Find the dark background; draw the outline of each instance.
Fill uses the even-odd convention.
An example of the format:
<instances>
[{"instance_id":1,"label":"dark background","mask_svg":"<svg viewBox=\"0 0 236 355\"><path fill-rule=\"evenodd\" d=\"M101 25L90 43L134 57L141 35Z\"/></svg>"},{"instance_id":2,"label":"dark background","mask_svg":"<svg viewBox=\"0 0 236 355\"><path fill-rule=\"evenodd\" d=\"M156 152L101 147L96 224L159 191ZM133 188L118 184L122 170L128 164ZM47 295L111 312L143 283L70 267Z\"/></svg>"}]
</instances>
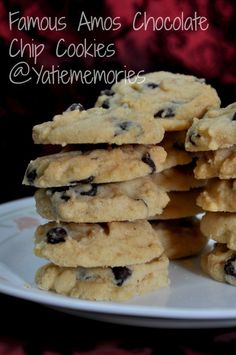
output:
<instances>
[{"instance_id":1,"label":"dark background","mask_svg":"<svg viewBox=\"0 0 236 355\"><path fill-rule=\"evenodd\" d=\"M234 0L74 0L0 0L0 132L1 178L0 203L33 194L33 188L22 186L21 182L28 162L47 151L48 147L34 145L31 137L32 125L51 119L54 114L62 112L73 102L80 102L87 108L91 107L105 84L101 82L96 85L84 85L77 83L70 85L37 85L28 83L23 85L14 85L9 82L9 72L13 65L21 59L8 57L9 45L13 38L23 38L25 43L30 42L32 38L37 42L44 43L46 48L38 63L38 67L43 63L47 69L53 64L69 69L85 70L100 69L113 70L131 69L137 72L141 70L149 71L166 70L205 77L217 90L224 106L236 100L236 45L234 36L236 19L236 5ZM25 353L35 355L48 353L75 354L79 351L94 350L101 344L111 353L176 354L235 354L235 329L169 330L138 328L99 323L63 314L29 302L1 295L0 301L1 309L0 354L21 354ZM8 22L8 12L21 10L21 16L55 17L66 16L68 27L62 34L69 42L80 43L84 38L93 39L106 43L115 42L116 48L116 55L109 59L101 59L87 60L83 58L59 59L53 54L59 33L44 32L35 30L28 32L15 30L10 32ZM147 11L147 15L156 17L177 16L183 11L185 16L193 16L194 11L208 19L209 25L208 31L189 32L143 31L133 32L131 24L133 16L138 11ZM109 32L97 30L92 33L88 31L76 32L76 26L82 10L89 16L121 16L122 27L121 31ZM23 60L33 64L26 54Z\"/></svg>"},{"instance_id":2,"label":"dark background","mask_svg":"<svg viewBox=\"0 0 236 355\"><path fill-rule=\"evenodd\" d=\"M33 145L31 136L32 126L38 123L52 119L54 114L62 112L73 102L80 102L87 108L92 107L100 91L107 86L101 82L94 85L83 85L77 82L72 85L53 85L29 83L18 85L10 84L9 79L9 72L13 65L22 59L9 57L9 44L13 38L23 38L24 43L31 42L32 37L37 42L44 43L46 48L37 65L44 64L47 70L53 63L61 68L84 70L88 69L123 70L125 64L127 70L131 69L137 72L142 69L146 72L161 70L165 70L204 77L216 88L222 101L223 106L235 101L236 87L236 45L234 35L234 30L236 19L236 8L235 1L218 0L214 1L206 0L193 1L179 0L95 0L54 0L46 1L6 0L0 2L0 51L1 55L0 78L0 129L1 179L0 202L14 199L33 194L34 189L20 185L23 175L29 161L44 153L46 147ZM209 27L208 31L132 31L132 18L137 11L146 11L148 16L161 17L169 16L173 18L180 15L182 10L185 17L194 15L194 11L208 19ZM85 38L105 43L114 42L116 47L116 55L110 58L95 58L88 60L84 58L56 58L54 54L57 39L64 36L68 42L78 43ZM57 17L66 16L67 29L59 34L55 32L34 30L28 31L9 30L8 19L8 12L21 10L21 16ZM100 28L92 33L85 29L81 32L77 32L78 19L83 9L87 16L121 17L122 28L117 31L104 32ZM26 53L23 59L31 64L31 60Z\"/></svg>"}]
</instances>

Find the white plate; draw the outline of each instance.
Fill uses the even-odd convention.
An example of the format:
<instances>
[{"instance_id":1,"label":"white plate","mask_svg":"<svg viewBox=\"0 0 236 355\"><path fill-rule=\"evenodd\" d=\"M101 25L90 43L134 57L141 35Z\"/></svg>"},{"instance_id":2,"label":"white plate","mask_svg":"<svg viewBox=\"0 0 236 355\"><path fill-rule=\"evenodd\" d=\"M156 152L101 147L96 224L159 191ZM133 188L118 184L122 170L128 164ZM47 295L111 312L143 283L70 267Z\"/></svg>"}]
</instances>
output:
<instances>
[{"instance_id":1,"label":"white plate","mask_svg":"<svg viewBox=\"0 0 236 355\"><path fill-rule=\"evenodd\" d=\"M154 327L196 328L236 326L236 288L226 284L216 282L203 275L199 267L199 259L197 258L187 261L172 263L170 270L171 286L143 297L138 297L125 303L84 301L54 294L37 289L34 282L34 275L37 268L46 262L33 255L33 235L36 226L43 221L35 212L34 202L32 197L0 205L0 292L36 302L55 308L61 311L89 318L124 324Z\"/></svg>"}]
</instances>

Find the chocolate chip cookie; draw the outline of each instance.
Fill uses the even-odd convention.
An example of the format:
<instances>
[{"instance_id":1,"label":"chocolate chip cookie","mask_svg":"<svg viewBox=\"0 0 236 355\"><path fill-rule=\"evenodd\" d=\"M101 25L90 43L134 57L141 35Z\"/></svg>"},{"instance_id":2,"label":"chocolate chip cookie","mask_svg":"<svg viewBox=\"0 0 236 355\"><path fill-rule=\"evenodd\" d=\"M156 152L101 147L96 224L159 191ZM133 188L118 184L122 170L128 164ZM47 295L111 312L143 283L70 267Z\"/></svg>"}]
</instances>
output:
<instances>
[{"instance_id":1,"label":"chocolate chip cookie","mask_svg":"<svg viewBox=\"0 0 236 355\"><path fill-rule=\"evenodd\" d=\"M135 179L130 181L115 183L94 185L90 183L78 184L74 186L62 187L47 189L39 189L35 195L37 211L41 216L50 220L62 221L66 222L89 223L119 221L131 221L137 219L145 219L156 214L161 213L166 206L169 200L167 193L164 191L153 182L151 176Z\"/></svg>"},{"instance_id":2,"label":"chocolate chip cookie","mask_svg":"<svg viewBox=\"0 0 236 355\"><path fill-rule=\"evenodd\" d=\"M164 252L156 232L146 220L132 222L115 222L99 224L92 224L60 223L52 222L39 226L35 233L35 248L34 250L36 255L47 259L57 265L67 267L75 267L79 266L88 267L94 267L119 266L137 264L141 264L159 257Z\"/></svg>"},{"instance_id":3,"label":"chocolate chip cookie","mask_svg":"<svg viewBox=\"0 0 236 355\"><path fill-rule=\"evenodd\" d=\"M197 204L202 208L207 211L216 212L236 212L236 179L228 180L219 180L215 178L210 180L206 186L197 199Z\"/></svg>"},{"instance_id":4,"label":"chocolate chip cookie","mask_svg":"<svg viewBox=\"0 0 236 355\"><path fill-rule=\"evenodd\" d=\"M101 183L125 181L130 180L150 174L161 171L166 168L165 163L167 153L163 148L158 146L130 145L126 145L119 147L107 147L107 149L97 149L86 151L71 151L40 157L30 163L27 168L23 182L26 185L31 185L42 188L74 185L80 182ZM168 162L168 168L173 163L174 157L170 158ZM174 152L170 153L173 157Z\"/></svg>"},{"instance_id":5,"label":"chocolate chip cookie","mask_svg":"<svg viewBox=\"0 0 236 355\"><path fill-rule=\"evenodd\" d=\"M231 146L233 147L221 149L214 151L210 151L202 153L196 163L196 166L194 170L194 176L198 179L207 179L217 177L220 179L227 179L236 178L236 146Z\"/></svg>"},{"instance_id":6,"label":"chocolate chip cookie","mask_svg":"<svg viewBox=\"0 0 236 355\"><path fill-rule=\"evenodd\" d=\"M193 151L191 152L201 151L218 150L216 149L228 148L235 145L236 139L236 102L224 108L218 109L212 109L207 112L206 113L201 120L195 118L192 125L189 129L187 133L185 146L187 151Z\"/></svg>"},{"instance_id":7,"label":"chocolate chip cookie","mask_svg":"<svg viewBox=\"0 0 236 355\"><path fill-rule=\"evenodd\" d=\"M65 268L50 264L44 266L39 269L36 275L36 282L39 288L46 290L50 290L60 294L82 299L105 301L123 301L139 295L147 294L158 289L169 285L168 272L168 258L164 255L159 258L144 264L133 265L118 267L96 268L85 268L81 267L73 268Z\"/></svg>"},{"instance_id":8,"label":"chocolate chip cookie","mask_svg":"<svg viewBox=\"0 0 236 355\"><path fill-rule=\"evenodd\" d=\"M215 90L211 86L206 84L204 80L192 76L161 71L146 74L141 77L134 77L129 80L125 79L113 85L111 90L106 90L102 92L100 97L97 99L96 106L106 109L117 107L128 107L140 112L145 112L150 114L161 123L166 131L174 131L187 129L191 124L193 117L201 118L210 107L218 108L220 105L220 100Z\"/></svg>"},{"instance_id":9,"label":"chocolate chip cookie","mask_svg":"<svg viewBox=\"0 0 236 355\"><path fill-rule=\"evenodd\" d=\"M211 238L220 243L227 244L228 249L236 250L236 213L216 212L218 213L211 212L207 212L203 217L201 221L201 230L203 234L209 238Z\"/></svg>"},{"instance_id":10,"label":"chocolate chip cookie","mask_svg":"<svg viewBox=\"0 0 236 355\"><path fill-rule=\"evenodd\" d=\"M213 249L207 253L202 256L201 260L201 264L203 271L209 275L209 276L217 281L224 282L228 283L236 287L236 251L231 250L227 248L225 244L216 243Z\"/></svg>"},{"instance_id":11,"label":"chocolate chip cookie","mask_svg":"<svg viewBox=\"0 0 236 355\"><path fill-rule=\"evenodd\" d=\"M160 122L153 117L148 113L135 111L129 108L119 107L113 109L93 108L81 111L79 110L67 111L55 116L52 121L42 123L33 127L33 139L35 144L56 144L64 146L68 144L86 144L107 143L120 145L123 144L158 144L163 138L164 134L164 130Z\"/></svg>"}]
</instances>

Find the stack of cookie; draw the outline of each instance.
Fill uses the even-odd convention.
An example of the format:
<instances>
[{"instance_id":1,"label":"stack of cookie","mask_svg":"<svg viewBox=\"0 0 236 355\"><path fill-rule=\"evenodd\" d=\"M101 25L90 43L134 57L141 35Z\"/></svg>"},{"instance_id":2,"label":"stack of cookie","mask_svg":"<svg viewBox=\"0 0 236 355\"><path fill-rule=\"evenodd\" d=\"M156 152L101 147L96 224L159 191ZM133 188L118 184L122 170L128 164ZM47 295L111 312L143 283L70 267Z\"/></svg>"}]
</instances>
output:
<instances>
[{"instance_id":1,"label":"stack of cookie","mask_svg":"<svg viewBox=\"0 0 236 355\"><path fill-rule=\"evenodd\" d=\"M201 222L201 229L204 235L216 241L213 249L206 254L202 256L202 267L204 271L217 281L227 282L236 286L236 232L235 230L236 222L236 119L236 102L227 107L217 110L211 110L204 116L202 120L195 120L187 135L186 145L186 149L192 152L201 152L194 171L196 179L209 179L207 186L197 199L197 204L207 211Z\"/></svg>"},{"instance_id":2,"label":"stack of cookie","mask_svg":"<svg viewBox=\"0 0 236 355\"><path fill-rule=\"evenodd\" d=\"M35 195L37 211L43 217L52 221L36 229L35 254L52 261L37 272L36 281L40 288L80 298L96 300L122 300L168 285L168 259L165 254L176 258L176 244L181 251L179 257L194 254L193 247L197 242L190 239L188 251L184 250L185 241L180 238L171 241L175 230L179 234L195 234L202 245L202 235L191 231L193 226L197 228L197 222L188 220L174 221L171 228L165 222L153 223L154 229L147 220L177 218L191 216L198 212L195 200L198 188L206 182L196 180L193 175L191 161L194 156L184 150L185 132L194 117L201 117L210 106L219 107L219 100L215 90L196 78L177 74L160 72L145 75L141 84L134 78L132 83L126 84L122 81L109 90L105 90L98 99L96 107L86 111L80 104L73 104L64 114L55 116L52 121L35 126L33 130L33 139L36 144L47 144L64 146L63 152L38 158L29 164L24 179L24 183L39 188ZM181 206L183 199L188 199L187 206Z\"/></svg>"},{"instance_id":3,"label":"stack of cookie","mask_svg":"<svg viewBox=\"0 0 236 355\"><path fill-rule=\"evenodd\" d=\"M159 180L159 185L168 192L170 201L162 214L156 215L150 218L153 229L157 232L158 237L160 238L166 254L170 260L172 260L192 256L200 252L206 244L207 240L200 231L200 221L194 216L203 210L196 205L196 199L201 191L201 187L205 185L205 180L196 180L193 175L193 164L188 164L184 166L179 166L167 170L162 173L162 181L156 178L157 185Z\"/></svg>"},{"instance_id":4,"label":"stack of cookie","mask_svg":"<svg viewBox=\"0 0 236 355\"><path fill-rule=\"evenodd\" d=\"M158 121L146 114L138 114L129 108L120 108L109 110L95 108L85 111L79 106L73 106L66 112L57 116L53 120L34 127L33 136L35 142L43 144L58 144L66 147L68 151L39 158L29 164L25 176L24 183L33 185L39 188L35 195L37 210L42 217L52 221L36 229L36 239L35 254L49 259L52 263L41 268L37 273L36 280L39 287L75 297L96 300L122 300L168 285L168 258L163 255L163 248L155 233L146 219L155 214L161 213L169 200L167 193L158 187L148 174L157 169L161 170L166 158L166 151L161 147L155 145L163 139L164 130ZM97 144L108 144L102 147ZM86 143L92 146L82 146ZM77 148L74 144L81 144Z\"/></svg>"},{"instance_id":5,"label":"stack of cookie","mask_svg":"<svg viewBox=\"0 0 236 355\"><path fill-rule=\"evenodd\" d=\"M210 86L205 84L205 80L190 76L165 72L148 73L143 78L137 77L132 78L131 83L124 80L113 85L111 89L103 91L97 101L96 106L108 109L121 106L126 107L130 107L139 112L144 112L149 113L161 123L165 130L165 137L161 144L167 152L166 167L170 162L170 166L189 164L187 168L176 168L164 173L165 178L170 182L170 185L161 183L162 186L168 193L170 201L162 214L153 216L151 220L157 220L151 224L157 232L162 241L167 256L171 259L190 256L200 252L206 243L206 239L199 230L199 221L194 217L197 213L202 212L201 208L196 205L196 199L202 190L198 188L203 185L204 181L198 183L192 173L193 167L190 163L194 159L194 155L186 152L184 147L186 132L195 117L201 118L210 107L218 108L220 104L219 98L215 90Z\"/></svg>"}]
</instances>

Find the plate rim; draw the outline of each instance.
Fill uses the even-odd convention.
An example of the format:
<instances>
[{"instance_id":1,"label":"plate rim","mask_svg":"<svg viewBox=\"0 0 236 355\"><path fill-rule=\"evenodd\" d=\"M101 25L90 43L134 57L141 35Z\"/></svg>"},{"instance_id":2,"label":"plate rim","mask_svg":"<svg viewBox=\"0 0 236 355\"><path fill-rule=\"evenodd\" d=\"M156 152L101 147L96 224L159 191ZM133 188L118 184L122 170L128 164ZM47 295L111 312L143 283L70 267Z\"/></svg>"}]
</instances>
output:
<instances>
[{"instance_id":1,"label":"plate rim","mask_svg":"<svg viewBox=\"0 0 236 355\"><path fill-rule=\"evenodd\" d=\"M128 303L131 301L123 302L115 302L93 301L76 299L46 291L41 290L31 285L16 286L0 279L0 292L4 294L12 296L34 302L50 306L66 308L76 311L95 312L102 314L130 316L145 318L146 317L154 319L171 319L204 321L209 320L236 320L236 309L231 309L211 308L210 310L206 309L183 308L175 307L167 308L162 308L155 306L149 307L149 306L137 304L136 305ZM10 201L0 204L0 218L3 211L7 213L12 211L13 207L33 207L34 200L33 197L26 197L19 199Z\"/></svg>"}]
</instances>

